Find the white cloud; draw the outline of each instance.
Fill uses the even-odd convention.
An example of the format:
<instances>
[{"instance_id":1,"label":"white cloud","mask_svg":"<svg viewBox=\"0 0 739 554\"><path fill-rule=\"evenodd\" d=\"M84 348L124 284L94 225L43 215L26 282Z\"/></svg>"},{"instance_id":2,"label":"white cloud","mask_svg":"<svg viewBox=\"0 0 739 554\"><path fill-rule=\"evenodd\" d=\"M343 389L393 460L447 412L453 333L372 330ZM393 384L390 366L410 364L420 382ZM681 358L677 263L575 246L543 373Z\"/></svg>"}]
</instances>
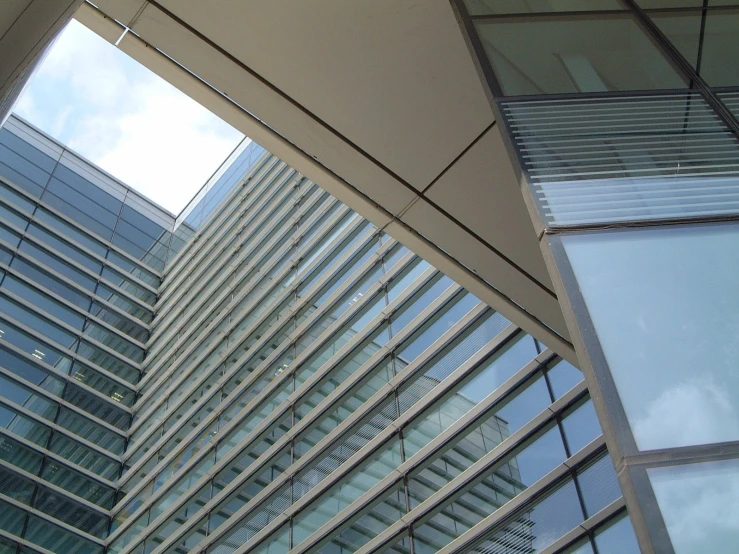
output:
<instances>
[{"instance_id":1,"label":"white cloud","mask_svg":"<svg viewBox=\"0 0 739 554\"><path fill-rule=\"evenodd\" d=\"M176 214L180 211L240 141L242 135L217 117L74 20L59 38L16 106L17 113L133 188Z\"/></svg>"},{"instance_id":2,"label":"white cloud","mask_svg":"<svg viewBox=\"0 0 739 554\"><path fill-rule=\"evenodd\" d=\"M731 393L725 386L719 386L710 374L698 374L693 377L673 384L647 405L643 416L635 419L632 424L636 441L642 449L651 449L702 444L736 440L739 435L739 422Z\"/></svg>"},{"instance_id":3,"label":"white cloud","mask_svg":"<svg viewBox=\"0 0 739 554\"><path fill-rule=\"evenodd\" d=\"M690 554L698 552L709 552L713 554L734 553L739 535L739 467L735 459L730 461L702 463L679 467L658 468L649 472L658 502L675 550L676 554Z\"/></svg>"}]
</instances>

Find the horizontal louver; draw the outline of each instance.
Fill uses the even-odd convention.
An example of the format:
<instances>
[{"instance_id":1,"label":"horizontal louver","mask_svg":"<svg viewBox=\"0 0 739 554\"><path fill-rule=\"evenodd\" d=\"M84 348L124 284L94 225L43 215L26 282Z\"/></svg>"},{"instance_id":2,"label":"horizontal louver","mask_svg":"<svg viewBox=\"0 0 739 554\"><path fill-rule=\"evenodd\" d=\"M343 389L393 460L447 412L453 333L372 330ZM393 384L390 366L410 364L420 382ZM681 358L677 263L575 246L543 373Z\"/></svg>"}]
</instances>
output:
<instances>
[{"instance_id":1,"label":"horizontal louver","mask_svg":"<svg viewBox=\"0 0 739 554\"><path fill-rule=\"evenodd\" d=\"M739 213L739 142L699 94L685 92L668 95L593 98L587 101L578 99L504 102L502 106L522 162L542 208L544 218L549 225L556 226L714 216ZM734 95L735 111L739 105L739 96Z\"/></svg>"}]
</instances>

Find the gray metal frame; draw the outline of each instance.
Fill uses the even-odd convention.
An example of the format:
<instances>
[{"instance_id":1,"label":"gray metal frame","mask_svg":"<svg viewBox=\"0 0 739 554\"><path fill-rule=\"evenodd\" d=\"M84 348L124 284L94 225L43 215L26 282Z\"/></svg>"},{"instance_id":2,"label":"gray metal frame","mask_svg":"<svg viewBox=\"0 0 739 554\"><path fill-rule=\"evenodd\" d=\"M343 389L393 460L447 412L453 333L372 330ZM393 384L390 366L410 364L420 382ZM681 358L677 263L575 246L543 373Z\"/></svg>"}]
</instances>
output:
<instances>
[{"instance_id":1,"label":"gray metal frame","mask_svg":"<svg viewBox=\"0 0 739 554\"><path fill-rule=\"evenodd\" d=\"M635 94L626 92L587 94L568 94L515 97L505 97L474 26L474 20L503 19L508 16L470 16L463 0L449 0L453 9L497 121L502 122L506 130L502 136L515 170L552 279L599 417L641 548L646 553L669 553L673 551L645 469L655 466L739 457L739 441L735 442L641 453L637 448L602 350L558 233L574 230L607 229L615 227L640 227L733 220L738 218L729 216L683 220L559 227L550 227L545 223L542 206L529 185L530 177L521 162L522 156L517 144L512 139L512 133L502 107L503 102L515 102L518 98L528 100L574 98L586 102L592 99L614 97L623 98ZM716 88L711 88L634 0L621 0L625 10L616 13L630 13L692 89L698 91L735 138L739 138L739 122L718 97ZM592 11L572 13L558 12L554 17L583 16L604 16L611 12ZM673 94L677 91L639 91L638 95ZM548 17L544 14L525 14L517 17Z\"/></svg>"}]
</instances>

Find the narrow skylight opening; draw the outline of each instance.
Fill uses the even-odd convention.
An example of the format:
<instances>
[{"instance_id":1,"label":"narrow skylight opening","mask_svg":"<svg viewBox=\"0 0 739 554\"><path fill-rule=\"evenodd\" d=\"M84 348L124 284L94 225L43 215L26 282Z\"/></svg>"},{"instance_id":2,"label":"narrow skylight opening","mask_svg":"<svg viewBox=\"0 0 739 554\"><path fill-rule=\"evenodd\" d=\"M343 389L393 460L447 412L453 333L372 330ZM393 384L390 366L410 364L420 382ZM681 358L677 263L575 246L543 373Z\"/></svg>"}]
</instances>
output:
<instances>
[{"instance_id":1,"label":"narrow skylight opening","mask_svg":"<svg viewBox=\"0 0 739 554\"><path fill-rule=\"evenodd\" d=\"M72 20L54 44L16 105L15 113L126 184L177 216L243 139L243 135L196 102L83 25Z\"/></svg>"}]
</instances>

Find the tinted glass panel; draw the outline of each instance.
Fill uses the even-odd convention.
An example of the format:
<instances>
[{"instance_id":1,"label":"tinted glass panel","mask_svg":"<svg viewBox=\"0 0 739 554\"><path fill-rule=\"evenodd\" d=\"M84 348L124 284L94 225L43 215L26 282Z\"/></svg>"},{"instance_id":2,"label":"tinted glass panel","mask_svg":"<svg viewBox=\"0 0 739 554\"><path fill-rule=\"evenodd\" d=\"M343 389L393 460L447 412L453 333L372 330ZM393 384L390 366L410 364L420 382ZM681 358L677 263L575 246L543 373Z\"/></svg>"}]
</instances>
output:
<instances>
[{"instance_id":1,"label":"tinted glass panel","mask_svg":"<svg viewBox=\"0 0 739 554\"><path fill-rule=\"evenodd\" d=\"M522 95L684 88L685 84L675 71L629 15L621 16L541 19L511 19L477 24L478 32L505 96Z\"/></svg>"},{"instance_id":2,"label":"tinted glass panel","mask_svg":"<svg viewBox=\"0 0 739 554\"><path fill-rule=\"evenodd\" d=\"M736 293L736 276L739 272L739 225L705 225L567 236L563 241L638 445L641 450L739 440L739 374L736 370L735 344L739 331L739 297Z\"/></svg>"},{"instance_id":3,"label":"tinted glass panel","mask_svg":"<svg viewBox=\"0 0 739 554\"><path fill-rule=\"evenodd\" d=\"M649 477L676 554L685 554L699 552L708 552L719 554L735 552L739 539L737 496L739 489L739 460L726 461L648 469Z\"/></svg>"}]
</instances>

